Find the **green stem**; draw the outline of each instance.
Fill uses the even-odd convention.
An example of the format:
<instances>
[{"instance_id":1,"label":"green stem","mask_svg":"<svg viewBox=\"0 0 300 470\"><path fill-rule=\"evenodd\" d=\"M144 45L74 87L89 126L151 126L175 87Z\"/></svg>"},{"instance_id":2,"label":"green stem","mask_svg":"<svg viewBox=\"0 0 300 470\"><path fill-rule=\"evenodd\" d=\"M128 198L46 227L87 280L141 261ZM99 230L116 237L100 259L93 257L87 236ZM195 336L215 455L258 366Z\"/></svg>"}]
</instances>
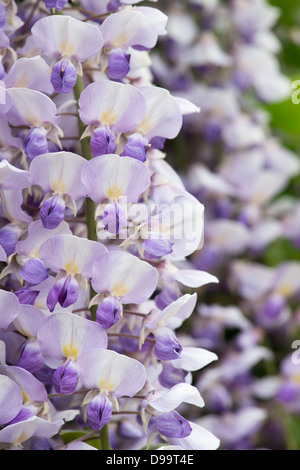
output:
<instances>
[{"instance_id":1,"label":"green stem","mask_svg":"<svg viewBox=\"0 0 300 470\"><path fill-rule=\"evenodd\" d=\"M100 436L101 446L102 450L111 450L110 442L108 425L106 424L100 431Z\"/></svg>"},{"instance_id":2,"label":"green stem","mask_svg":"<svg viewBox=\"0 0 300 470\"><path fill-rule=\"evenodd\" d=\"M90 198L86 198L86 209L85 213L88 235L88 239L94 241L98 241L96 225L95 214L96 205ZM83 80L81 76L77 76L77 81L74 88L74 96L76 100L77 106L79 139L85 130L85 124L81 120L78 112L79 108L78 102L81 94L85 88ZM111 450L108 425L107 424L100 430L101 450ZM80 139L81 143L82 155L86 160L90 160L93 158L90 145L90 139L88 138ZM96 321L96 311L97 305L91 307L91 316L92 320ZM91 298L96 294L90 285L91 291Z\"/></svg>"},{"instance_id":3,"label":"green stem","mask_svg":"<svg viewBox=\"0 0 300 470\"><path fill-rule=\"evenodd\" d=\"M96 207L94 202L90 198L86 198L86 220L88 235L88 240L98 241L97 235L95 215L95 211ZM82 151L82 155L86 160L90 160L93 158L90 145L90 140L87 136L86 138L80 140L81 144ZM81 94L85 89L83 80L81 76L78 76L77 81L74 88L74 94L77 104L77 113L79 108L78 101ZM78 114L78 123L79 139L85 130L85 124L83 123Z\"/></svg>"}]
</instances>

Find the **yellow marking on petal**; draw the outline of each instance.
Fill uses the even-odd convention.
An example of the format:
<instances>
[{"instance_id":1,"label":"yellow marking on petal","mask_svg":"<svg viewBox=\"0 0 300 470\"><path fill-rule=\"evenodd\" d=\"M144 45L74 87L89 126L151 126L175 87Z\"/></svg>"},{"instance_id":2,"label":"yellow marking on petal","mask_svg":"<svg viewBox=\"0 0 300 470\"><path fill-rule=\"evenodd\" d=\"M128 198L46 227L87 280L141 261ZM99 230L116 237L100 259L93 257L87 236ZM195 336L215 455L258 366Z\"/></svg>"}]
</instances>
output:
<instances>
[{"instance_id":1,"label":"yellow marking on petal","mask_svg":"<svg viewBox=\"0 0 300 470\"><path fill-rule=\"evenodd\" d=\"M27 76L23 75L25 76L20 77L16 84L13 86L16 88L27 88L28 86L28 80Z\"/></svg>"},{"instance_id":2,"label":"yellow marking on petal","mask_svg":"<svg viewBox=\"0 0 300 470\"><path fill-rule=\"evenodd\" d=\"M78 356L79 351L77 347L74 345L69 343L62 346L62 351L65 357L70 360L76 360Z\"/></svg>"},{"instance_id":3,"label":"yellow marking on petal","mask_svg":"<svg viewBox=\"0 0 300 470\"><path fill-rule=\"evenodd\" d=\"M116 119L116 116L113 110L109 109L103 113L102 114L99 119L100 123L105 126L109 126L115 123Z\"/></svg>"},{"instance_id":4,"label":"yellow marking on petal","mask_svg":"<svg viewBox=\"0 0 300 470\"><path fill-rule=\"evenodd\" d=\"M66 192L66 188L65 184L61 179L57 179L52 183L52 187L53 191L60 195L64 194Z\"/></svg>"},{"instance_id":5,"label":"yellow marking on petal","mask_svg":"<svg viewBox=\"0 0 300 470\"><path fill-rule=\"evenodd\" d=\"M64 265L64 269L67 273L68 274L74 276L80 272L80 268L79 267L75 261L69 261Z\"/></svg>"},{"instance_id":6,"label":"yellow marking on petal","mask_svg":"<svg viewBox=\"0 0 300 470\"><path fill-rule=\"evenodd\" d=\"M28 437L27 433L23 432L13 443L15 444L13 445L18 445L27 440L29 436Z\"/></svg>"},{"instance_id":7,"label":"yellow marking on petal","mask_svg":"<svg viewBox=\"0 0 300 470\"><path fill-rule=\"evenodd\" d=\"M30 257L35 258L39 258L39 251L40 247L39 246L37 247L31 252Z\"/></svg>"},{"instance_id":8,"label":"yellow marking on petal","mask_svg":"<svg viewBox=\"0 0 300 470\"><path fill-rule=\"evenodd\" d=\"M153 125L152 121L151 121L150 117L147 117L140 123L137 129L137 131L138 131L143 134L146 134L152 129Z\"/></svg>"},{"instance_id":9,"label":"yellow marking on petal","mask_svg":"<svg viewBox=\"0 0 300 470\"><path fill-rule=\"evenodd\" d=\"M117 36L113 42L113 46L114 48L119 47L126 43L128 41L128 37L126 33L124 32L123 32Z\"/></svg>"},{"instance_id":10,"label":"yellow marking on petal","mask_svg":"<svg viewBox=\"0 0 300 470\"><path fill-rule=\"evenodd\" d=\"M300 384L300 373L296 374L293 376L294 381L298 384Z\"/></svg>"},{"instance_id":11,"label":"yellow marking on petal","mask_svg":"<svg viewBox=\"0 0 300 470\"><path fill-rule=\"evenodd\" d=\"M34 307L40 309L40 310L44 308L44 304L40 301L36 301L34 305Z\"/></svg>"},{"instance_id":12,"label":"yellow marking on petal","mask_svg":"<svg viewBox=\"0 0 300 470\"><path fill-rule=\"evenodd\" d=\"M126 294L128 291L129 290L127 286L120 284L115 284L110 291L111 295L116 297L120 297Z\"/></svg>"},{"instance_id":13,"label":"yellow marking on petal","mask_svg":"<svg viewBox=\"0 0 300 470\"><path fill-rule=\"evenodd\" d=\"M118 186L112 186L111 188L107 190L107 198L110 200L115 200L120 198L123 194L123 193L122 189Z\"/></svg>"},{"instance_id":14,"label":"yellow marking on petal","mask_svg":"<svg viewBox=\"0 0 300 470\"><path fill-rule=\"evenodd\" d=\"M25 404L31 401L29 397L25 391L25 390L22 389L23 403L24 404Z\"/></svg>"},{"instance_id":15,"label":"yellow marking on petal","mask_svg":"<svg viewBox=\"0 0 300 470\"><path fill-rule=\"evenodd\" d=\"M66 40L60 44L60 51L63 56L67 57L71 57L74 53L74 46L71 44Z\"/></svg>"},{"instance_id":16,"label":"yellow marking on petal","mask_svg":"<svg viewBox=\"0 0 300 470\"><path fill-rule=\"evenodd\" d=\"M284 297L289 297L293 292L293 287L288 284L282 284L276 291Z\"/></svg>"},{"instance_id":17,"label":"yellow marking on petal","mask_svg":"<svg viewBox=\"0 0 300 470\"><path fill-rule=\"evenodd\" d=\"M99 386L99 390L103 393L108 393L114 390L115 386L115 384L110 381L107 381L106 379L102 379L104 380L101 380Z\"/></svg>"}]
</instances>

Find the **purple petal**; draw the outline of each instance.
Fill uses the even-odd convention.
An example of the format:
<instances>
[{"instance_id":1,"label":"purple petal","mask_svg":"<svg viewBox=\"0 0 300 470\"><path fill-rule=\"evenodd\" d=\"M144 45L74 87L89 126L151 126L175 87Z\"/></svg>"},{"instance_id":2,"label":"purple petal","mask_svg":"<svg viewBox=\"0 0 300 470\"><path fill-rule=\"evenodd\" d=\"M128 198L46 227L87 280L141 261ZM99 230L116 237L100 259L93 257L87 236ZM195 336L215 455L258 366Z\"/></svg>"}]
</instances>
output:
<instances>
[{"instance_id":1,"label":"purple petal","mask_svg":"<svg viewBox=\"0 0 300 470\"><path fill-rule=\"evenodd\" d=\"M34 415L33 411L26 407L22 407L20 411L14 419L8 423L10 425L26 420L33 416L35 416Z\"/></svg>"},{"instance_id":2,"label":"purple petal","mask_svg":"<svg viewBox=\"0 0 300 470\"><path fill-rule=\"evenodd\" d=\"M162 414L157 417L157 429L159 433L166 437L171 438L182 438L186 437L190 435L192 431L192 429L188 421L175 411L170 412Z\"/></svg>"},{"instance_id":3,"label":"purple petal","mask_svg":"<svg viewBox=\"0 0 300 470\"><path fill-rule=\"evenodd\" d=\"M122 153L122 156L126 156L134 158L139 161L144 162L147 158L147 153L149 149L149 145L148 140L138 133L135 133L130 136L129 137Z\"/></svg>"},{"instance_id":4,"label":"purple petal","mask_svg":"<svg viewBox=\"0 0 300 470\"><path fill-rule=\"evenodd\" d=\"M130 54L126 53L126 51L121 48L116 48L111 51L109 55L108 68L108 73L109 77L113 80L122 80L128 73L130 69Z\"/></svg>"},{"instance_id":5,"label":"purple petal","mask_svg":"<svg viewBox=\"0 0 300 470\"><path fill-rule=\"evenodd\" d=\"M162 361L166 361L180 358L180 354L182 350L182 346L181 346L172 330L168 328L160 328L156 333L156 339L154 349L153 351L156 357Z\"/></svg>"},{"instance_id":6,"label":"purple petal","mask_svg":"<svg viewBox=\"0 0 300 470\"><path fill-rule=\"evenodd\" d=\"M75 365L71 360L62 365L57 368L53 375L52 381L56 392L68 395L72 394L75 390L77 386L79 380L77 370Z\"/></svg>"},{"instance_id":7,"label":"purple petal","mask_svg":"<svg viewBox=\"0 0 300 470\"><path fill-rule=\"evenodd\" d=\"M109 399L103 394L99 394L91 401L87 409L87 418L88 422L92 429L98 431L104 427L112 418L112 405Z\"/></svg>"},{"instance_id":8,"label":"purple petal","mask_svg":"<svg viewBox=\"0 0 300 470\"><path fill-rule=\"evenodd\" d=\"M92 152L94 157L107 154L114 154L116 150L115 136L114 135L108 126L104 126L96 129L92 135L90 143Z\"/></svg>"},{"instance_id":9,"label":"purple petal","mask_svg":"<svg viewBox=\"0 0 300 470\"><path fill-rule=\"evenodd\" d=\"M48 152L48 144L46 136L46 132L45 129L33 128L28 133L25 137L24 142L24 146L25 152L27 156L30 160L34 159L38 155Z\"/></svg>"},{"instance_id":10,"label":"purple petal","mask_svg":"<svg viewBox=\"0 0 300 470\"><path fill-rule=\"evenodd\" d=\"M145 249L144 255L145 259L152 259L159 258L168 254L172 253L172 245L170 241L158 235L153 234L143 243L144 251Z\"/></svg>"},{"instance_id":11,"label":"purple petal","mask_svg":"<svg viewBox=\"0 0 300 470\"><path fill-rule=\"evenodd\" d=\"M34 285L38 284L49 277L46 269L44 266L43 262L37 259L30 259L25 262L20 274L23 279L31 284L35 284Z\"/></svg>"},{"instance_id":12,"label":"purple petal","mask_svg":"<svg viewBox=\"0 0 300 470\"><path fill-rule=\"evenodd\" d=\"M65 208L65 202L60 196L57 195L45 200L40 210L40 217L44 227L48 229L53 229L59 226L60 223L64 220Z\"/></svg>"},{"instance_id":13,"label":"purple petal","mask_svg":"<svg viewBox=\"0 0 300 470\"><path fill-rule=\"evenodd\" d=\"M45 6L50 9L53 8L54 8L58 11L62 10L62 9L66 4L69 1L67 0L45 0Z\"/></svg>"},{"instance_id":14,"label":"purple petal","mask_svg":"<svg viewBox=\"0 0 300 470\"><path fill-rule=\"evenodd\" d=\"M23 368L29 372L33 373L37 371L42 367L44 363L44 359L41 352L37 341L27 341L22 349L20 357L18 361L18 366Z\"/></svg>"},{"instance_id":15,"label":"purple petal","mask_svg":"<svg viewBox=\"0 0 300 470\"><path fill-rule=\"evenodd\" d=\"M53 65L51 76L51 82L55 91L58 93L70 93L73 89L76 83L77 79L77 73L75 67L70 60L63 59Z\"/></svg>"},{"instance_id":16,"label":"purple petal","mask_svg":"<svg viewBox=\"0 0 300 470\"><path fill-rule=\"evenodd\" d=\"M112 202L114 203L107 204L104 211L102 218L102 222L105 226L105 229L110 233L114 234L118 234L120 230L127 225L127 214L125 208L116 202Z\"/></svg>"},{"instance_id":17,"label":"purple petal","mask_svg":"<svg viewBox=\"0 0 300 470\"><path fill-rule=\"evenodd\" d=\"M52 313L55 308L56 304L58 303L64 308L68 307L76 302L78 297L78 284L76 280L72 276L68 276L63 278L56 282L49 292L47 299L47 306Z\"/></svg>"},{"instance_id":18,"label":"purple petal","mask_svg":"<svg viewBox=\"0 0 300 470\"><path fill-rule=\"evenodd\" d=\"M98 307L96 314L96 320L103 328L107 329L116 324L120 320L120 316L122 311L122 306L118 300L112 297L106 297Z\"/></svg>"}]
</instances>

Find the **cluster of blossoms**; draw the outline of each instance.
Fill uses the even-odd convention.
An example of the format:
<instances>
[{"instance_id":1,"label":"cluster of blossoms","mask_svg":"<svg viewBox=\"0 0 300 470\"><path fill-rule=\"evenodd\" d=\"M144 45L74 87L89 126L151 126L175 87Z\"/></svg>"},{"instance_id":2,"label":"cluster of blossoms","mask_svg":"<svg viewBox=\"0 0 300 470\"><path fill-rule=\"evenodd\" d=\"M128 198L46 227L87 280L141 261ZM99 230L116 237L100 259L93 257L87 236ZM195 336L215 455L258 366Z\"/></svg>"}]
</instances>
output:
<instances>
[{"instance_id":1,"label":"cluster of blossoms","mask_svg":"<svg viewBox=\"0 0 300 470\"><path fill-rule=\"evenodd\" d=\"M169 18L168 36L161 41L161 50L152 55L155 82L166 87L176 96L185 97L201 108L201 113L187 117L181 136L181 143L170 143L168 154L173 155L175 163L184 175L183 180L186 188L205 205L205 241L203 249L192 255L189 261L194 268L208 270L219 278L220 284L207 286L198 305L198 316L194 316L188 331L196 344L216 352L220 360L199 377L197 385L205 400L207 415L197 421L220 437L222 447L228 449L246 449L259 447L284 448L294 445L287 436L289 416L300 413L299 358L293 349L300 345L296 341L299 325L300 263L292 259L272 264L266 253L281 240L296 251L299 247L300 233L300 200L285 192L299 173L299 157L283 145L273 132L265 106L291 98L292 86L288 78L282 73L278 59L281 45L273 30L281 12L264 0L234 0L226 2L221 0L190 0L186 6L178 1L167 2L166 11ZM183 147L187 149L187 157L184 161L179 157Z\"/></svg>"},{"instance_id":2,"label":"cluster of blossoms","mask_svg":"<svg viewBox=\"0 0 300 470\"><path fill-rule=\"evenodd\" d=\"M192 375L218 358L216 354L190 341L180 330L185 321L190 319L197 302L196 289L210 283L218 283L217 277L187 264L187 258L203 246L204 205L185 188L183 181L165 159L165 141L177 137L185 117L199 113L198 107L185 97L174 97L167 89L154 85L150 53L160 38L165 36L168 17L157 8L136 5L138 0L81 0L80 4L64 0L0 0L0 133L1 158L0 167L1 217L0 240L1 271L0 278L0 448L35 450L96 450L88 441L99 442L98 449L148 449L151 444L163 449L217 449L220 440L192 419L205 404Z\"/></svg>"}]
</instances>

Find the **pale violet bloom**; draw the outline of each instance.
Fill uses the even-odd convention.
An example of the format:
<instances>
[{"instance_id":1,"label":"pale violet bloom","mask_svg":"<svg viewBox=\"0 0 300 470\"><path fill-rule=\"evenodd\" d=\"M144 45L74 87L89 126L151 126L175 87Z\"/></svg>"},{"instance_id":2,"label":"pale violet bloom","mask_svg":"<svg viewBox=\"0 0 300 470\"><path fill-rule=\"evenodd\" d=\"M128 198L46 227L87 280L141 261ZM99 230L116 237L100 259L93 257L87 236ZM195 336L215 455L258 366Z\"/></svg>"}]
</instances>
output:
<instances>
[{"instance_id":1,"label":"pale violet bloom","mask_svg":"<svg viewBox=\"0 0 300 470\"><path fill-rule=\"evenodd\" d=\"M141 122L140 122L134 131L141 133L150 142L153 137L161 137L171 139L175 138L178 134L182 126L183 119L180 107L176 99L172 96L168 90L153 86L143 86L138 88L145 98L146 106L146 111Z\"/></svg>"},{"instance_id":2,"label":"pale violet bloom","mask_svg":"<svg viewBox=\"0 0 300 470\"><path fill-rule=\"evenodd\" d=\"M37 339L46 363L51 368L55 369L52 381L57 393L72 394L78 385L79 379L77 369L77 361L80 360L80 356L94 348L107 348L107 336L103 328L96 323L68 312L60 312L52 315L45 320L38 330Z\"/></svg>"},{"instance_id":3,"label":"pale violet bloom","mask_svg":"<svg viewBox=\"0 0 300 470\"><path fill-rule=\"evenodd\" d=\"M7 449L16 450L22 448L29 439L33 437L37 437L50 438L55 435L59 432L60 426L56 424L36 416L32 416L27 419L7 426L0 431L0 445L1 449Z\"/></svg>"},{"instance_id":4,"label":"pale violet bloom","mask_svg":"<svg viewBox=\"0 0 300 470\"><path fill-rule=\"evenodd\" d=\"M34 41L44 55L57 61L61 59L65 59L73 63L77 71L81 73L81 63L87 59L99 53L103 45L103 39L100 30L95 25L83 22L69 16L61 15L51 16L43 18L36 22L32 28L32 33Z\"/></svg>"},{"instance_id":5,"label":"pale violet bloom","mask_svg":"<svg viewBox=\"0 0 300 470\"><path fill-rule=\"evenodd\" d=\"M158 279L158 274L156 269L145 261L142 261L135 256L129 253L121 251L111 251L100 256L93 266L92 285L97 295L92 299L91 304L100 304L98 308L101 308L101 302L108 297L116 299L119 303L120 307L124 304L139 304L149 298L157 287ZM105 276L101 275L105 272Z\"/></svg>"},{"instance_id":6,"label":"pale violet bloom","mask_svg":"<svg viewBox=\"0 0 300 470\"><path fill-rule=\"evenodd\" d=\"M6 88L28 88L48 94L53 93L53 88L50 81L49 70L49 66L43 58L39 56L35 56L33 57L22 57L17 60L9 70L7 75L4 81L6 85Z\"/></svg>"},{"instance_id":7,"label":"pale violet bloom","mask_svg":"<svg viewBox=\"0 0 300 470\"><path fill-rule=\"evenodd\" d=\"M47 139L51 140L61 147L59 137L62 137L62 132L58 125L59 119L56 106L52 100L45 94L38 91L27 88L8 88L7 92L11 100L12 105L6 115L8 122L14 126L26 126L30 129L26 137L29 140L33 133L39 133L39 138L42 142L43 148L47 150ZM37 154L36 152L28 158L32 159Z\"/></svg>"},{"instance_id":8,"label":"pale violet bloom","mask_svg":"<svg viewBox=\"0 0 300 470\"><path fill-rule=\"evenodd\" d=\"M99 349L92 349L87 354L83 354L78 360L77 365L79 375L84 384L90 391L86 396L83 404L88 404L87 409L87 420L90 426L96 430L100 429L111 420L113 406L119 409L118 398L123 397L132 397L137 393L142 390L145 384L147 376L144 365L135 359L126 356L111 350Z\"/></svg>"},{"instance_id":9,"label":"pale violet bloom","mask_svg":"<svg viewBox=\"0 0 300 470\"><path fill-rule=\"evenodd\" d=\"M126 50L130 47L146 50L152 49L156 44L158 37L157 31L151 22L143 15L135 9L131 10L123 10L107 17L99 28L103 36L104 46L106 50L117 48L122 48Z\"/></svg>"},{"instance_id":10,"label":"pale violet bloom","mask_svg":"<svg viewBox=\"0 0 300 470\"><path fill-rule=\"evenodd\" d=\"M76 154L69 152L54 152L45 154L39 155L31 162L29 170L31 184L40 186L43 190L45 195L41 206L40 215L42 221L45 228L56 228L64 219L65 208L68 207L73 211L76 217L77 210L76 201L86 196L86 189L81 181L80 174L84 164L86 162L84 158Z\"/></svg>"},{"instance_id":11,"label":"pale violet bloom","mask_svg":"<svg viewBox=\"0 0 300 470\"><path fill-rule=\"evenodd\" d=\"M88 126L84 135L93 135L96 128L103 127L108 127L117 135L123 133L133 132L144 117L146 110L146 104L144 96L137 88L130 85L104 80L89 84L81 94L79 101L79 114L82 121Z\"/></svg>"},{"instance_id":12,"label":"pale violet bloom","mask_svg":"<svg viewBox=\"0 0 300 470\"><path fill-rule=\"evenodd\" d=\"M46 314L42 312L34 306L21 304L18 316L13 322L13 326L24 338L24 342L20 351L17 365L22 368L32 373L37 371L44 365L44 359L41 353L37 340L37 335L39 328L46 318Z\"/></svg>"},{"instance_id":13,"label":"pale violet bloom","mask_svg":"<svg viewBox=\"0 0 300 470\"><path fill-rule=\"evenodd\" d=\"M45 267L50 269L57 274L55 282L48 295L47 301L47 305L50 311L53 311L58 302L64 308L65 308L75 303L78 297L78 290L79 284L87 288L87 282L92 276L93 272L92 267L94 262L108 250L102 244L83 238L72 235L56 235L43 242L39 251L40 258L44 263Z\"/></svg>"},{"instance_id":14,"label":"pale violet bloom","mask_svg":"<svg viewBox=\"0 0 300 470\"><path fill-rule=\"evenodd\" d=\"M127 157L122 157L113 155L105 155L94 158L85 164L81 173L81 178L86 190L86 195L97 203L97 208L94 216L102 217L101 221L106 231L113 234L117 234L121 229L127 225L127 205L131 203L137 202L150 187L150 173L146 166L141 162L135 159ZM98 227L98 231L102 227Z\"/></svg>"}]
</instances>

